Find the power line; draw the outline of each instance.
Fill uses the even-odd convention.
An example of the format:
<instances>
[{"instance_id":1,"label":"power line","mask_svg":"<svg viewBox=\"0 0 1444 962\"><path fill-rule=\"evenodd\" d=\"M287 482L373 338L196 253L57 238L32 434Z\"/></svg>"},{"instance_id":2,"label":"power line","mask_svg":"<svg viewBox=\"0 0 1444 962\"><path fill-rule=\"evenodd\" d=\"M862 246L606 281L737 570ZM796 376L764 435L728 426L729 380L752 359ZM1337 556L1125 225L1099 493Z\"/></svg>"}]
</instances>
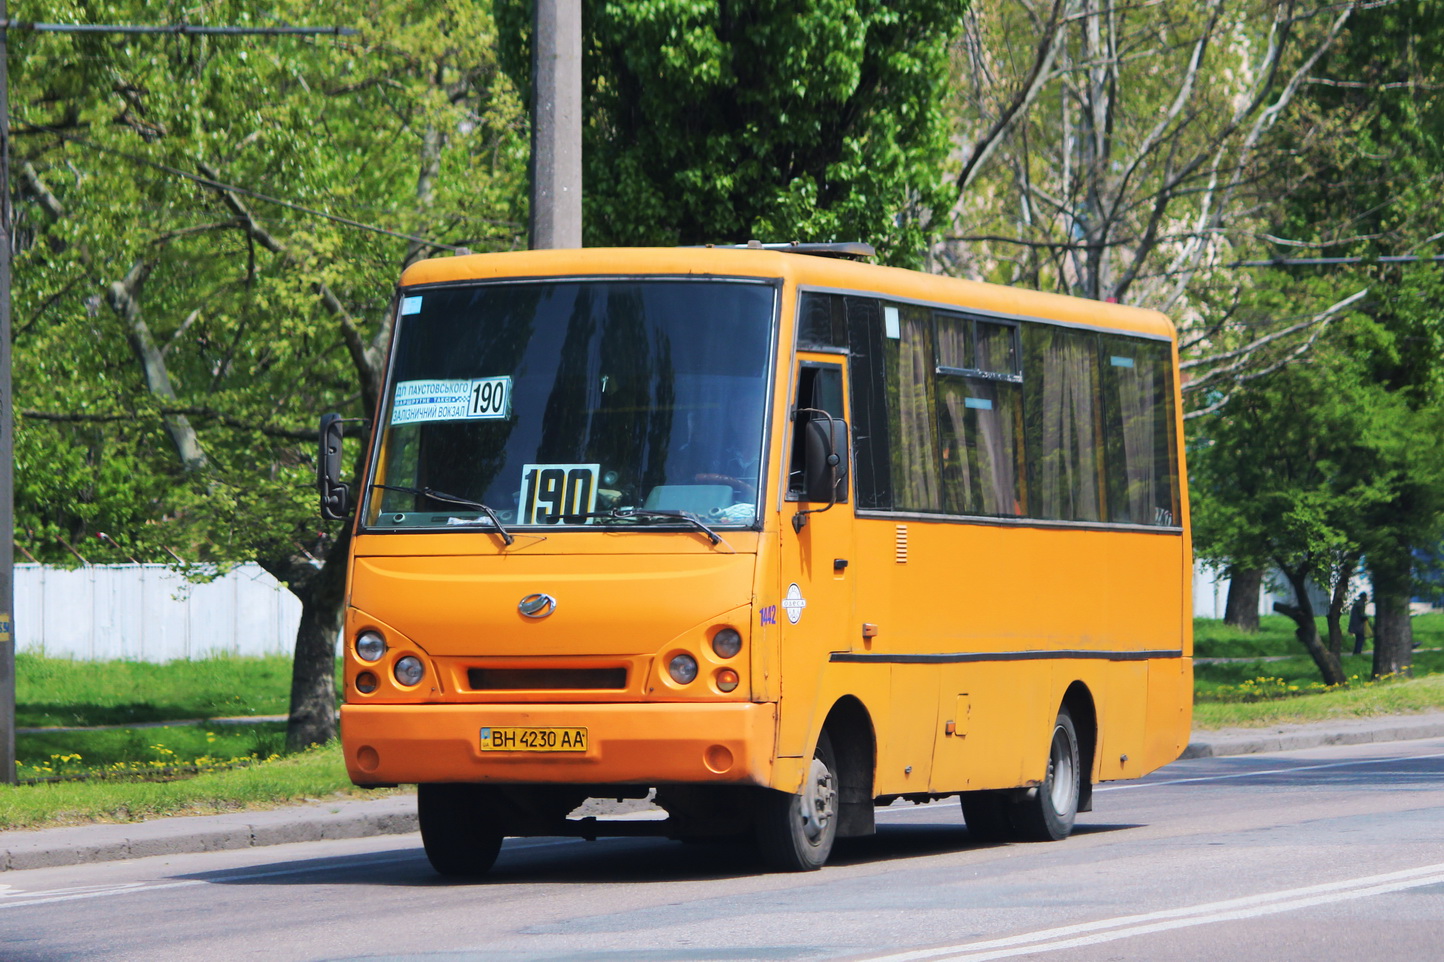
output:
<instances>
[{"instance_id":1,"label":"power line","mask_svg":"<svg viewBox=\"0 0 1444 962\"><path fill-rule=\"evenodd\" d=\"M115 148L110 147L68 134L61 130L43 125L34 125L28 129L49 132L67 142L103 153L115 155L138 165L150 167L217 190L231 192L359 229L405 240L437 249L447 250L457 254L471 254L470 248L447 244L369 224L338 215L306 207L297 203L263 194L253 190L192 173Z\"/></svg>"},{"instance_id":2,"label":"power line","mask_svg":"<svg viewBox=\"0 0 1444 962\"><path fill-rule=\"evenodd\" d=\"M1372 263L1388 264L1399 263L1444 262L1444 255L1421 256L1415 255L1387 255L1375 257L1355 256L1325 257L1281 258L1266 260L1238 261L1225 266L1256 268L1302 266L1321 266Z\"/></svg>"},{"instance_id":3,"label":"power line","mask_svg":"<svg viewBox=\"0 0 1444 962\"><path fill-rule=\"evenodd\" d=\"M286 26L268 27L204 26L188 24L145 25L60 24L12 20L0 20L0 30L25 30L41 33L209 35L237 36L246 35L277 36L281 35L298 36L327 35L340 36L357 36L360 32L354 28L338 26L320 27Z\"/></svg>"}]
</instances>

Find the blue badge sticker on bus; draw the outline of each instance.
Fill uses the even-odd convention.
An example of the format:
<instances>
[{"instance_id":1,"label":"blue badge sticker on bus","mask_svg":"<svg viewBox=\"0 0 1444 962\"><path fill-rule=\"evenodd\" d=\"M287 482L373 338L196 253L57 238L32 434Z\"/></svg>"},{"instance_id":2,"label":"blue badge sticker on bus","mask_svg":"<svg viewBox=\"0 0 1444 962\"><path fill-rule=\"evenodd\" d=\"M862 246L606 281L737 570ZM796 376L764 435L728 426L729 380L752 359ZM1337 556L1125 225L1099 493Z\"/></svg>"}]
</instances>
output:
<instances>
[{"instance_id":1,"label":"blue badge sticker on bus","mask_svg":"<svg viewBox=\"0 0 1444 962\"><path fill-rule=\"evenodd\" d=\"M401 315L406 316L412 315L420 313L422 307L423 297L419 295L402 298Z\"/></svg>"},{"instance_id":2,"label":"blue badge sticker on bus","mask_svg":"<svg viewBox=\"0 0 1444 962\"><path fill-rule=\"evenodd\" d=\"M965 408L971 409L988 410L993 410L993 403L990 399L971 397L965 397Z\"/></svg>"}]
</instances>

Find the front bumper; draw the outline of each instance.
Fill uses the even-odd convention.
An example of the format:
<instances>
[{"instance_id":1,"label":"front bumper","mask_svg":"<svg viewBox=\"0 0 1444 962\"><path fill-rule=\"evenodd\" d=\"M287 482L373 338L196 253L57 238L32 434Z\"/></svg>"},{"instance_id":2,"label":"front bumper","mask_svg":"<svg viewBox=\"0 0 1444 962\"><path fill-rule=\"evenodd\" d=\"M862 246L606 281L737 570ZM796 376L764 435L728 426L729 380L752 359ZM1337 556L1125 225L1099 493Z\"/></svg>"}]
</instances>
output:
<instances>
[{"instance_id":1,"label":"front bumper","mask_svg":"<svg viewBox=\"0 0 1444 962\"><path fill-rule=\"evenodd\" d=\"M487 782L505 784L649 785L691 783L768 785L771 778L776 726L775 705L746 703L708 704L657 703L653 704L445 704L343 705L341 712L342 741L348 773L357 785L439 782ZM586 752L481 751L480 730L485 727L587 728L588 739Z\"/></svg>"}]
</instances>

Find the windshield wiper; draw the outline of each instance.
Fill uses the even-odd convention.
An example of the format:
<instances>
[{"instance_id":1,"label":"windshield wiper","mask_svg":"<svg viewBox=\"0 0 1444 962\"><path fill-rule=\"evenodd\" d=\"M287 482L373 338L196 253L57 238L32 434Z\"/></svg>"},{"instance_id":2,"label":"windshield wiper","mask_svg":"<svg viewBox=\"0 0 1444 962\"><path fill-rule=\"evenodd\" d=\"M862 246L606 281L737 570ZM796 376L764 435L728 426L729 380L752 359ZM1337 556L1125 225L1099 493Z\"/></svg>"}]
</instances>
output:
<instances>
[{"instance_id":1,"label":"windshield wiper","mask_svg":"<svg viewBox=\"0 0 1444 962\"><path fill-rule=\"evenodd\" d=\"M455 504L476 509L482 512L494 526L506 545L511 545L515 539L504 526L494 510L484 504L452 495L427 487L421 488L374 483L372 487L423 496L439 502Z\"/></svg>"},{"instance_id":2,"label":"windshield wiper","mask_svg":"<svg viewBox=\"0 0 1444 962\"><path fill-rule=\"evenodd\" d=\"M688 511L669 509L655 509L624 507L616 507L608 511L565 514L561 515L563 522L572 523L585 519L633 520L640 522L651 520L667 521L674 520L684 521L707 535L713 546L724 541L717 533L694 514Z\"/></svg>"}]
</instances>

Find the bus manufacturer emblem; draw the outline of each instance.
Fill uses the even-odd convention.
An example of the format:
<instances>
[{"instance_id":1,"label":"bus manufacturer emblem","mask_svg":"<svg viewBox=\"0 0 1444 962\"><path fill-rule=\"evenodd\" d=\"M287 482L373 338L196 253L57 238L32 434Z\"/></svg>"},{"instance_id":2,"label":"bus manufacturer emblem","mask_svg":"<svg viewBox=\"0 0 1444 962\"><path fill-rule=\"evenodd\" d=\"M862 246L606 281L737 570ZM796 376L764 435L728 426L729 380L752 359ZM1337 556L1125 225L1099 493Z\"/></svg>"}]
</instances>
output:
<instances>
[{"instance_id":1,"label":"bus manufacturer emblem","mask_svg":"<svg viewBox=\"0 0 1444 962\"><path fill-rule=\"evenodd\" d=\"M807 602L802 596L800 589L796 583L792 583L789 587L786 594L781 603L789 622L794 625L798 623L802 614L802 610L807 606Z\"/></svg>"},{"instance_id":2,"label":"bus manufacturer emblem","mask_svg":"<svg viewBox=\"0 0 1444 962\"><path fill-rule=\"evenodd\" d=\"M525 617L535 619L545 618L554 612L558 606L555 598L545 593L532 593L522 598L518 605L519 612Z\"/></svg>"}]
</instances>

